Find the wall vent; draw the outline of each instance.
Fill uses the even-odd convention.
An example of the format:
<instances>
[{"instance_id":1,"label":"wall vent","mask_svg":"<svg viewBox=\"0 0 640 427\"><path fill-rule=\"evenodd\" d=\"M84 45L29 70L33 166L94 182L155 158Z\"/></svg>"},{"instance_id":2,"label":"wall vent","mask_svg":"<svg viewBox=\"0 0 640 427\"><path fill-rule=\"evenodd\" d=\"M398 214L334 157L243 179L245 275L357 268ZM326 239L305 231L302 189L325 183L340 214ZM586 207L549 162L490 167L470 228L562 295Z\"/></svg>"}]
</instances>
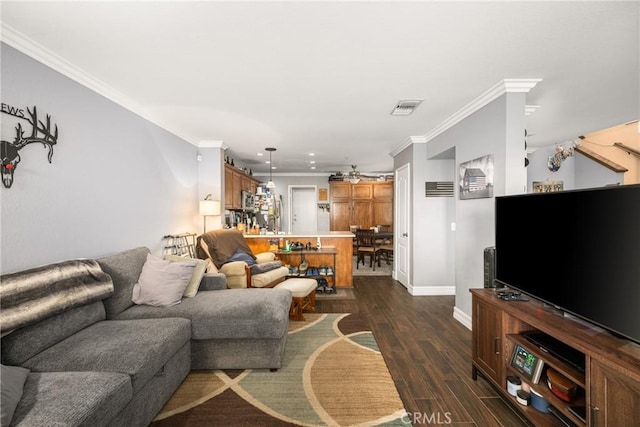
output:
<instances>
[{"instance_id":1,"label":"wall vent","mask_svg":"<svg viewBox=\"0 0 640 427\"><path fill-rule=\"evenodd\" d=\"M391 113L391 115L406 116L412 114L415 109L423 102L423 99L411 99L409 100L401 100L397 102L394 108Z\"/></svg>"},{"instance_id":2,"label":"wall vent","mask_svg":"<svg viewBox=\"0 0 640 427\"><path fill-rule=\"evenodd\" d=\"M425 182L425 197L454 197L454 181L437 181L435 182Z\"/></svg>"}]
</instances>

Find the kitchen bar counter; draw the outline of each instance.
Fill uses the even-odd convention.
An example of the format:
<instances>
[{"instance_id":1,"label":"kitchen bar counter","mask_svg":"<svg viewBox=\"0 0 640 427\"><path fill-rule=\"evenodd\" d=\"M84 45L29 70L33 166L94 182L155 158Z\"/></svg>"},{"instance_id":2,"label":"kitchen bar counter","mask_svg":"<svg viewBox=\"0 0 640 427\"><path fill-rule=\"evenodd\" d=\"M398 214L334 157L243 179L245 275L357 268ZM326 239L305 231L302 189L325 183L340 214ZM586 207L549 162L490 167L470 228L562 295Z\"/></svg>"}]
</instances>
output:
<instances>
[{"instance_id":1,"label":"kitchen bar counter","mask_svg":"<svg viewBox=\"0 0 640 427\"><path fill-rule=\"evenodd\" d=\"M320 239L322 248L335 248L337 252L335 256L335 281L337 287L353 287L352 269L353 243L354 234L347 231L333 231L331 232L299 233L256 235L245 235L245 239L248 245L254 253L268 252L270 249L269 240L282 238L291 242L300 242L304 245L310 243L312 247L316 246L318 236ZM305 251L305 256L310 266L318 267L322 265L333 265L333 255L328 253L309 251ZM284 264L289 264L293 266L298 266L300 262L299 250L288 253L277 252L277 257L282 260Z\"/></svg>"}]
</instances>

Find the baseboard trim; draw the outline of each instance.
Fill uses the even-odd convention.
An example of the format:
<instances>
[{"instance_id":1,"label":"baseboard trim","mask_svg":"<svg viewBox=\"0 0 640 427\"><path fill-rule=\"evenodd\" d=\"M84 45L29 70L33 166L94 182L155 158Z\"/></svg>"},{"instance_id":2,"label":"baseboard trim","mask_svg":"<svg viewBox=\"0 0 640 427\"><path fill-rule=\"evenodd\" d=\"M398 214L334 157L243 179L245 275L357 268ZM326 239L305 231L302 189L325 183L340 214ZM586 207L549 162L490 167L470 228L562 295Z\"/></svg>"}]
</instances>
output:
<instances>
[{"instance_id":1,"label":"baseboard trim","mask_svg":"<svg viewBox=\"0 0 640 427\"><path fill-rule=\"evenodd\" d=\"M453 312L453 317L469 330L472 330L472 318L464 312L455 306Z\"/></svg>"},{"instance_id":2,"label":"baseboard trim","mask_svg":"<svg viewBox=\"0 0 640 427\"><path fill-rule=\"evenodd\" d=\"M451 295L455 295L455 286L411 286L410 290L410 294L414 296L436 296Z\"/></svg>"}]
</instances>

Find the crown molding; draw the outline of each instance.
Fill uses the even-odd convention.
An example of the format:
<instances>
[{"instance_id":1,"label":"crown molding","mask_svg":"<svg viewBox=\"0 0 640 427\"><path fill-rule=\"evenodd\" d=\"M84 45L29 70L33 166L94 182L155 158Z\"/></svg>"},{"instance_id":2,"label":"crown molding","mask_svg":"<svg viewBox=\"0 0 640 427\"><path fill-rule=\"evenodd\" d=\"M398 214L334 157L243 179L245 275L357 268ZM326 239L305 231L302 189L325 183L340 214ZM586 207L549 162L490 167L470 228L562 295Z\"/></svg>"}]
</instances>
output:
<instances>
[{"instance_id":1,"label":"crown molding","mask_svg":"<svg viewBox=\"0 0 640 427\"><path fill-rule=\"evenodd\" d=\"M441 134L499 97L507 93L527 93L539 83L543 79L504 79L496 84L485 92L448 118L438 126L425 135L426 143Z\"/></svg>"},{"instance_id":2,"label":"crown molding","mask_svg":"<svg viewBox=\"0 0 640 427\"><path fill-rule=\"evenodd\" d=\"M135 101L61 57L28 37L5 23L0 22L1 41L37 61L119 105L137 115L195 146L199 146L199 142L193 138L178 131L160 120Z\"/></svg>"},{"instance_id":3,"label":"crown molding","mask_svg":"<svg viewBox=\"0 0 640 427\"><path fill-rule=\"evenodd\" d=\"M201 148L220 148L224 150L226 150L230 147L223 142L225 141L219 140L212 140L208 141L201 141L198 143L198 147Z\"/></svg>"},{"instance_id":4,"label":"crown molding","mask_svg":"<svg viewBox=\"0 0 640 427\"><path fill-rule=\"evenodd\" d=\"M391 152L388 154L392 157L394 157L413 144L424 143L428 142L424 136L410 136L405 139L400 145Z\"/></svg>"}]
</instances>

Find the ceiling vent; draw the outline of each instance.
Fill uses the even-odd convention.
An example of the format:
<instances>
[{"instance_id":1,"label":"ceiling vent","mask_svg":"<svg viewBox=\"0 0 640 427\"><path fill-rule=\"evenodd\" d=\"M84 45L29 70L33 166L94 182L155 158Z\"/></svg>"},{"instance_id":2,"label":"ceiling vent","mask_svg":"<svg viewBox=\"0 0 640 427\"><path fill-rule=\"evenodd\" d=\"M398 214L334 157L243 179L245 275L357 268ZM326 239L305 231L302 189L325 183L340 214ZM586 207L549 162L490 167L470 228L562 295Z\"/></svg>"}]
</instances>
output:
<instances>
[{"instance_id":1,"label":"ceiling vent","mask_svg":"<svg viewBox=\"0 0 640 427\"><path fill-rule=\"evenodd\" d=\"M423 102L423 99L413 99L409 100L401 100L397 102L394 108L391 113L391 115L402 116L406 116L412 114L415 109Z\"/></svg>"}]
</instances>

